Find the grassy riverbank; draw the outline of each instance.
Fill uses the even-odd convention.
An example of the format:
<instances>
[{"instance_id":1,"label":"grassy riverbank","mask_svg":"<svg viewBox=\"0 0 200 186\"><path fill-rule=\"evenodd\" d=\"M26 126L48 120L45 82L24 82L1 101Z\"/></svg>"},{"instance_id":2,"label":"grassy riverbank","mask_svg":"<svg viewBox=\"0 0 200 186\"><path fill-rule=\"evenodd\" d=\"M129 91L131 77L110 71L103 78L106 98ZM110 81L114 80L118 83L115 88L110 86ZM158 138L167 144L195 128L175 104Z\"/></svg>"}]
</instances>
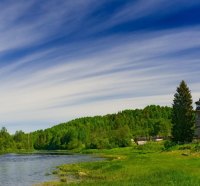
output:
<instances>
[{"instance_id":1,"label":"grassy riverbank","mask_svg":"<svg viewBox=\"0 0 200 186\"><path fill-rule=\"evenodd\" d=\"M157 144L154 143L141 146L126 148L120 148L108 150L92 150L82 151L85 153L91 153L95 155L109 158L104 161L96 162L90 162L66 165L60 166L54 173L58 175L60 179L60 182L54 183L45 183L44 186L61 185L63 186L68 185L93 186L91 185L100 186L100 185L107 186L115 186L128 185L132 186L136 185L147 186L151 185L174 186L174 185L181 186L199 186L200 180L200 154L194 151L194 146L177 146L169 151L163 151L163 146L161 143Z\"/></svg>"}]
</instances>

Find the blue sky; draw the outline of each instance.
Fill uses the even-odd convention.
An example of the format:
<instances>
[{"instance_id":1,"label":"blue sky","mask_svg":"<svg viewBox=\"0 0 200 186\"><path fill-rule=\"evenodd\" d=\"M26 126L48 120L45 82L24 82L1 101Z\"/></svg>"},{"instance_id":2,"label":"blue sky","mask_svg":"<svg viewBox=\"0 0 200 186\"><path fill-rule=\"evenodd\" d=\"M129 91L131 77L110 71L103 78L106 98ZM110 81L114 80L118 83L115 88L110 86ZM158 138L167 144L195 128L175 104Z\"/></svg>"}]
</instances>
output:
<instances>
[{"instance_id":1,"label":"blue sky","mask_svg":"<svg viewBox=\"0 0 200 186\"><path fill-rule=\"evenodd\" d=\"M28 0L1 0L0 5L0 94L1 99L0 116L1 122L0 126L4 126L12 133L18 130L30 131L47 128L61 122L67 121L78 117L98 115L116 112L125 109L142 108L150 104L171 105L176 88L181 80L185 80L191 89L194 101L200 97L200 83L199 79L200 69L200 0L175 0L171 1L165 0L82 0Z\"/></svg>"}]
</instances>

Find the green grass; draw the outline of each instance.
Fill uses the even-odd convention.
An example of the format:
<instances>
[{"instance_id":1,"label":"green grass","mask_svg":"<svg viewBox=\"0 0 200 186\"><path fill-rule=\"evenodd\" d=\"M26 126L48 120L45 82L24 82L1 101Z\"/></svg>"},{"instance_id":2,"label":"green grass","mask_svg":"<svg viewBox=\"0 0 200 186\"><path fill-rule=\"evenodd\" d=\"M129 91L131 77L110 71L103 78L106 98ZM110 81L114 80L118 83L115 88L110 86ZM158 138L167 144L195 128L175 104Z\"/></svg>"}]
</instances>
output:
<instances>
[{"instance_id":1,"label":"green grass","mask_svg":"<svg viewBox=\"0 0 200 186\"><path fill-rule=\"evenodd\" d=\"M78 185L83 186L129 186L153 186L157 185L162 186L200 186L200 156L197 151L195 153L190 149L186 148L186 149L178 147L174 150L168 151L163 151L163 145L159 143L152 143L142 146L133 147L127 148L121 148L101 151L97 150L91 150L86 152L92 153L104 157L109 157L105 161L93 162L87 162L67 165L63 165L59 167L57 173L61 181L57 183L49 183L43 185L59 185L63 186L67 185L74 186Z\"/></svg>"}]
</instances>

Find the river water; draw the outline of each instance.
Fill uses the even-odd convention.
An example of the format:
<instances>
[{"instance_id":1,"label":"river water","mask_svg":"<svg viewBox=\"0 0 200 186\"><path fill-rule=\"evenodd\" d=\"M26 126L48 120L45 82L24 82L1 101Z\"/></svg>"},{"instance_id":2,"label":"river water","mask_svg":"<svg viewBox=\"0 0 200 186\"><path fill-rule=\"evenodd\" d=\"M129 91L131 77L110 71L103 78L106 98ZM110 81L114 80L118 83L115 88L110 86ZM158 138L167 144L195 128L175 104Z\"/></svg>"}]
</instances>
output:
<instances>
[{"instance_id":1,"label":"river water","mask_svg":"<svg viewBox=\"0 0 200 186\"><path fill-rule=\"evenodd\" d=\"M91 156L87 155L69 155L47 154L29 154L31 155L24 154L26 155L18 154L7 154L5 155L1 155L0 158L0 186L31 186L38 183L56 179L56 178L53 174L49 175L58 165L72 163L88 161L94 161L99 160L99 158L95 158Z\"/></svg>"}]
</instances>

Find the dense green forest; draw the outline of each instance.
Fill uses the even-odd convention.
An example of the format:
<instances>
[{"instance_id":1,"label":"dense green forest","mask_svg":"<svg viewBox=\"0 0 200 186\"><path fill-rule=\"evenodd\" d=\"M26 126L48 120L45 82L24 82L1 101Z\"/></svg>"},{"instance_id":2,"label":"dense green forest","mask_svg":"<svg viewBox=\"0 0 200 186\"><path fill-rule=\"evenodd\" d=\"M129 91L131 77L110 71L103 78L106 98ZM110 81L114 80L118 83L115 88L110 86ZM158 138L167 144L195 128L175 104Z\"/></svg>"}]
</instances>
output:
<instances>
[{"instance_id":1,"label":"dense green forest","mask_svg":"<svg viewBox=\"0 0 200 186\"><path fill-rule=\"evenodd\" d=\"M125 110L116 114L110 114L103 116L86 117L73 120L66 123L60 124L48 129L35 131L27 134L22 131L17 131L14 135L10 135L4 126L0 131L0 151L5 152L19 150L30 150L34 149L39 150L52 150L63 149L69 150L77 148L90 148L99 149L104 148L125 147L131 145L131 139L135 139L141 137L145 137L150 139L155 136L166 137L171 135L171 116L172 108L168 107L164 107L152 105L146 107L143 109Z\"/></svg>"}]
</instances>

